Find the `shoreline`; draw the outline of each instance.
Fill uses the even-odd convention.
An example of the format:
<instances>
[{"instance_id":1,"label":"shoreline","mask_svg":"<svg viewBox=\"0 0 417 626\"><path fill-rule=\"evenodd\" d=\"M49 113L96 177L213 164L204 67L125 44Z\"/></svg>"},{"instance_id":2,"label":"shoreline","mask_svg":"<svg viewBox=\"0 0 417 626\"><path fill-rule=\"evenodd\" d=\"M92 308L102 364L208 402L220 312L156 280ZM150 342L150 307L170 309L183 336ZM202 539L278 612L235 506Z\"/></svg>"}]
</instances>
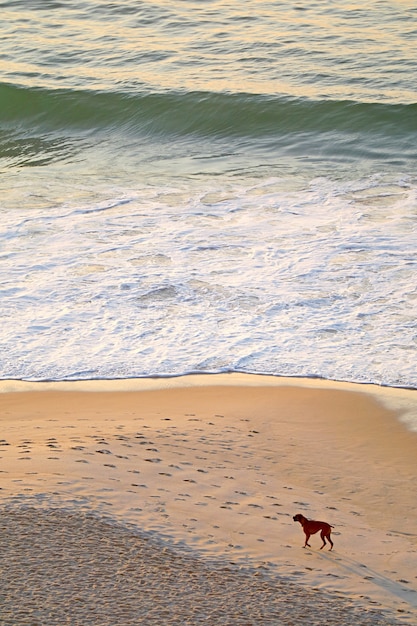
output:
<instances>
[{"instance_id":1,"label":"shoreline","mask_svg":"<svg viewBox=\"0 0 417 626\"><path fill-rule=\"evenodd\" d=\"M3 388L13 387L13 385L32 386L81 385L108 385L114 389L120 385L131 385L137 390L141 390L142 386L146 388L149 380L151 385L160 383L164 386L169 385L169 381L180 380L184 386L190 386L192 380L198 381L197 384L209 384L209 379L216 379L215 385L223 381L235 379L242 384L250 384L252 379L252 384L262 384L260 380L265 379L267 385L279 385L281 381L287 384L313 385L338 386L352 386L360 388L373 387L383 390L385 389L409 392L417 391L417 387L402 385L392 385L367 381L352 381L326 378L319 376L274 374L258 372L248 372L236 370L204 372L193 371L176 374L150 374L127 377L110 377L106 378L98 377L85 378L41 379L17 378L0 378L0 393L4 392Z\"/></svg>"},{"instance_id":2,"label":"shoreline","mask_svg":"<svg viewBox=\"0 0 417 626\"><path fill-rule=\"evenodd\" d=\"M46 515L52 506L86 515L92 512L162 539L167 548L187 549L206 561L233 563L233 568L261 568L270 575L307 590L316 589L332 596L338 595L362 608L373 607L387 615L387 623L411 624L417 616L417 579L414 571L417 554L415 486L415 455L417 434L407 427L417 408L417 395L413 391L384 388L310 379L290 379L241 374L212 374L172 378L40 383L0 381L1 427L0 463L2 482L0 505L24 510L33 505ZM302 550L304 539L300 526L291 519L297 511L312 519L323 519L334 525L334 552L321 551L318 535L311 538L312 549Z\"/></svg>"}]
</instances>

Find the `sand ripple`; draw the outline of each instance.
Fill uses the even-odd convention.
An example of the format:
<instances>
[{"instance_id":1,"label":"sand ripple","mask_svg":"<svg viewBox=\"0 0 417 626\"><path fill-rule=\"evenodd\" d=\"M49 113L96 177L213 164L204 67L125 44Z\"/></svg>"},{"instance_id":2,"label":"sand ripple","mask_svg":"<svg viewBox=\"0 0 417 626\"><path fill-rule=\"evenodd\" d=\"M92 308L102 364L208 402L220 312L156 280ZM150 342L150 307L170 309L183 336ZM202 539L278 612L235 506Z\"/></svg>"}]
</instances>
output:
<instances>
[{"instance_id":1,"label":"sand ripple","mask_svg":"<svg viewBox=\"0 0 417 626\"><path fill-rule=\"evenodd\" d=\"M50 626L99 624L113 626L117 625L176 626L207 624L211 626L277 624L287 626L297 624L346 626L351 624L390 626L395 625L375 609L366 609L347 599L326 594L319 590L307 590L285 580L273 579L260 569L242 571L232 565L215 564L199 559L186 549L167 547L152 537L138 534L131 529L89 513L6 505L1 509L0 536L0 575L2 583L0 593L0 623L4 626Z\"/></svg>"}]
</instances>

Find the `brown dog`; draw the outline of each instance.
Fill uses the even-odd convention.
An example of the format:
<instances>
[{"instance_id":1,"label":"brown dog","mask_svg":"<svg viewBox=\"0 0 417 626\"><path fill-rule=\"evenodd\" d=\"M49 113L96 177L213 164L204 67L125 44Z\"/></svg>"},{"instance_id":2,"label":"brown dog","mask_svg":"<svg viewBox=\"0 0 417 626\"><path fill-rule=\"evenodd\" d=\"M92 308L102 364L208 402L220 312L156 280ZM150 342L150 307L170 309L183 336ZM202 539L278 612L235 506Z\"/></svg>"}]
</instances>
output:
<instances>
[{"instance_id":1,"label":"brown dog","mask_svg":"<svg viewBox=\"0 0 417 626\"><path fill-rule=\"evenodd\" d=\"M296 514L293 518L293 520L300 523L305 533L306 539L304 547L308 546L311 547L308 541L311 535L321 531L320 535L322 540L323 540L323 544L320 549L322 549L326 544L326 537L331 545L330 550L332 550L334 544L330 536L333 526L325 522L310 520L306 518L301 514Z\"/></svg>"}]
</instances>

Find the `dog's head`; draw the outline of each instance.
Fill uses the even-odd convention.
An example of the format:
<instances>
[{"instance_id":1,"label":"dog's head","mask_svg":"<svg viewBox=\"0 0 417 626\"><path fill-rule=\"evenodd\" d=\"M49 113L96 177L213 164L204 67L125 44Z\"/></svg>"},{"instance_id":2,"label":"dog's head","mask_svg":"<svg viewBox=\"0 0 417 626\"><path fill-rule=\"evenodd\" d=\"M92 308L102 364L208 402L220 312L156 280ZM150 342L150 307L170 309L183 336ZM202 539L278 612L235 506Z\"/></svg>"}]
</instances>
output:
<instances>
[{"instance_id":1,"label":"dog's head","mask_svg":"<svg viewBox=\"0 0 417 626\"><path fill-rule=\"evenodd\" d=\"M295 514L297 515L293 516L293 521L297 522L301 522L300 523L305 519L303 515L299 514Z\"/></svg>"}]
</instances>

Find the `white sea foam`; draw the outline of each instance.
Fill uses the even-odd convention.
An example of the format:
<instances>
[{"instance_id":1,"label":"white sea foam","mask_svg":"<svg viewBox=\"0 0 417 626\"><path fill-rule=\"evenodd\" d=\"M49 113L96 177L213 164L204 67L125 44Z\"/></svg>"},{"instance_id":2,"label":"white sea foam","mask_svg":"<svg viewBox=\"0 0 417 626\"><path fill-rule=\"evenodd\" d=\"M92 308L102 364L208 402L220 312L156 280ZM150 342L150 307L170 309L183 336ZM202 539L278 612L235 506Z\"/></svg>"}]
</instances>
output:
<instances>
[{"instance_id":1,"label":"white sea foam","mask_svg":"<svg viewBox=\"0 0 417 626\"><path fill-rule=\"evenodd\" d=\"M43 203L27 194L21 208L3 209L0 230L1 256L1 310L2 378L51 379L110 378L235 370L295 376L301 375L402 386L416 386L416 228L417 182L408 178L388 178L381 175L349 182L318 178L306 184L271 179L243 184L213 177L209 182L180 182L178 186L107 189L105 194L80 199L80 192L66 195L67 202Z\"/></svg>"}]
</instances>

